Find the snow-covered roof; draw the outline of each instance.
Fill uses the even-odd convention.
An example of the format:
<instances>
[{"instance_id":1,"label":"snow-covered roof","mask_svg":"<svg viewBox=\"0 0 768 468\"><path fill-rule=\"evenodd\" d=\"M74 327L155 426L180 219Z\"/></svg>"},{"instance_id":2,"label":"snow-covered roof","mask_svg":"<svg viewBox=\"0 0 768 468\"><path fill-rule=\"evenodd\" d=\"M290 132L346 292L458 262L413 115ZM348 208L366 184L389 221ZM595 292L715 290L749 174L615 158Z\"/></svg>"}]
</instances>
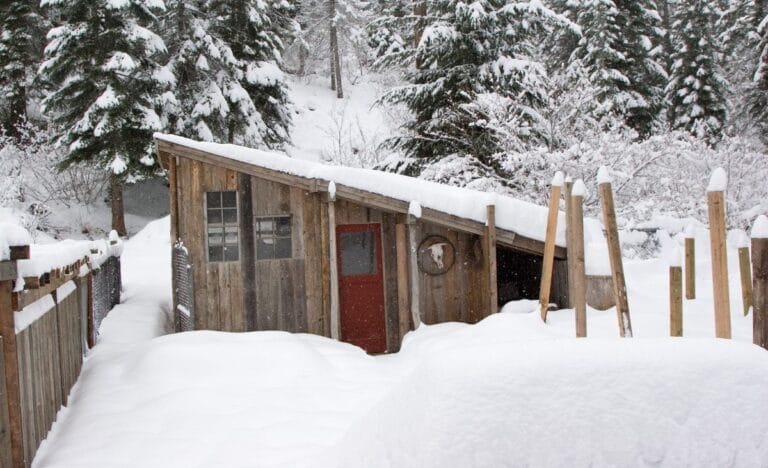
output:
<instances>
[{"instance_id":1,"label":"snow-covered roof","mask_svg":"<svg viewBox=\"0 0 768 468\"><path fill-rule=\"evenodd\" d=\"M279 152L258 150L234 145L200 142L173 135L156 134L155 138L160 141L278 172L305 179L322 181L318 185L318 190L327 192L330 181L334 183L339 196L343 198L342 188L346 187L380 195L406 203L405 213L412 202L417 202L422 208L480 223L487 224L487 205L495 205L496 227L542 243L545 239L548 212L547 208L507 196L445 185L402 175L366 169L327 165L293 158ZM561 211L558 225L557 246L565 247L565 215Z\"/></svg>"}]
</instances>

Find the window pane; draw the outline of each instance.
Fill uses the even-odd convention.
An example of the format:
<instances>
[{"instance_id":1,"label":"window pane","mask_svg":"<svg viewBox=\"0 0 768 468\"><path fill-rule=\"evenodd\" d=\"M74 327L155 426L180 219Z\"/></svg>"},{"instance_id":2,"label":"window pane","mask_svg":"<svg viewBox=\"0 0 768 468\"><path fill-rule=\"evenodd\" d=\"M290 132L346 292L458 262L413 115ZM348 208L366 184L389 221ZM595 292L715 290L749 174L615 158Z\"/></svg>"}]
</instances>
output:
<instances>
[{"instance_id":1,"label":"window pane","mask_svg":"<svg viewBox=\"0 0 768 468\"><path fill-rule=\"evenodd\" d=\"M230 192L223 192L223 204L222 206L226 208L236 208L237 204L236 203L236 192L232 191Z\"/></svg>"},{"instance_id":2,"label":"window pane","mask_svg":"<svg viewBox=\"0 0 768 468\"><path fill-rule=\"evenodd\" d=\"M262 236L267 236L272 234L274 230L273 225L273 219L260 219L257 223L257 229L258 233Z\"/></svg>"},{"instance_id":3,"label":"window pane","mask_svg":"<svg viewBox=\"0 0 768 468\"><path fill-rule=\"evenodd\" d=\"M216 208L221 207L221 192L209 192L205 195L207 195L207 208Z\"/></svg>"},{"instance_id":4,"label":"window pane","mask_svg":"<svg viewBox=\"0 0 768 468\"><path fill-rule=\"evenodd\" d=\"M281 237L291 237L291 217L280 217L276 218L277 230L277 235Z\"/></svg>"},{"instance_id":5,"label":"window pane","mask_svg":"<svg viewBox=\"0 0 768 468\"><path fill-rule=\"evenodd\" d=\"M223 236L221 235L209 235L208 242L209 246L213 246L222 245L223 243Z\"/></svg>"},{"instance_id":6,"label":"window pane","mask_svg":"<svg viewBox=\"0 0 768 468\"><path fill-rule=\"evenodd\" d=\"M267 239L259 239L256 243L257 259L269 259L274 258L274 247L270 238L268 243L264 241Z\"/></svg>"},{"instance_id":7,"label":"window pane","mask_svg":"<svg viewBox=\"0 0 768 468\"><path fill-rule=\"evenodd\" d=\"M237 209L227 209L223 210L223 218L225 223L236 223L238 222L237 215Z\"/></svg>"},{"instance_id":8,"label":"window pane","mask_svg":"<svg viewBox=\"0 0 768 468\"><path fill-rule=\"evenodd\" d=\"M275 242L275 258L292 258L292 244L290 238L278 238Z\"/></svg>"},{"instance_id":9,"label":"window pane","mask_svg":"<svg viewBox=\"0 0 768 468\"><path fill-rule=\"evenodd\" d=\"M375 236L373 232L365 232L361 233L342 233L340 237L341 261L341 265L342 275L347 276L368 275L376 273L376 253Z\"/></svg>"},{"instance_id":10,"label":"window pane","mask_svg":"<svg viewBox=\"0 0 768 468\"><path fill-rule=\"evenodd\" d=\"M239 260L239 249L237 245L230 245L225 247L224 248L224 261L235 261Z\"/></svg>"},{"instance_id":11,"label":"window pane","mask_svg":"<svg viewBox=\"0 0 768 468\"><path fill-rule=\"evenodd\" d=\"M220 209L209 209L207 212L207 219L209 224L221 224L222 222L222 213Z\"/></svg>"},{"instance_id":12,"label":"window pane","mask_svg":"<svg viewBox=\"0 0 768 468\"><path fill-rule=\"evenodd\" d=\"M237 245L238 243L238 235L236 231L234 232L227 232L225 236L225 243L228 244L233 244Z\"/></svg>"},{"instance_id":13,"label":"window pane","mask_svg":"<svg viewBox=\"0 0 768 468\"><path fill-rule=\"evenodd\" d=\"M208 253L208 257L209 261L214 262L218 262L223 261L223 248L220 246L209 246Z\"/></svg>"}]
</instances>

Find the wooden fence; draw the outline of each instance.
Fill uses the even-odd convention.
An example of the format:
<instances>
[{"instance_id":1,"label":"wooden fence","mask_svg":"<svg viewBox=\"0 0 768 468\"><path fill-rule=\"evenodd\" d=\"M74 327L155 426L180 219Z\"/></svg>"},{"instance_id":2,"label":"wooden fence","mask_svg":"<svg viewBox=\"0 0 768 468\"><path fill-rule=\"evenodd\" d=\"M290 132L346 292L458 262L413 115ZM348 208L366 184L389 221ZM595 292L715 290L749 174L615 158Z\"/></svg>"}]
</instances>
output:
<instances>
[{"instance_id":1,"label":"wooden fence","mask_svg":"<svg viewBox=\"0 0 768 468\"><path fill-rule=\"evenodd\" d=\"M79 375L85 351L95 343L98 326L106 314L120 299L120 258L114 252L93 251L90 254L62 268L58 268L36 278L27 280L23 290L16 291L17 260L26 259L24 254L12 256L10 261L0 262L0 345L3 353L0 362L0 467L29 467L40 444L47 434L61 406L66 405L69 394ZM29 248L25 256L29 259Z\"/></svg>"}]
</instances>

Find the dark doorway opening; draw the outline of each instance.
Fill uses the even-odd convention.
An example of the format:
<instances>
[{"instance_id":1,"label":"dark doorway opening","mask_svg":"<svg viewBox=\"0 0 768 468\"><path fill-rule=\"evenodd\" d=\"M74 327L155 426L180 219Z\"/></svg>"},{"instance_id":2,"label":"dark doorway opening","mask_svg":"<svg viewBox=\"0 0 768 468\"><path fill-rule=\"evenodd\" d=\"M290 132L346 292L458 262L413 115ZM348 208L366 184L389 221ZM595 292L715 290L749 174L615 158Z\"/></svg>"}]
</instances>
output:
<instances>
[{"instance_id":1,"label":"dark doorway opening","mask_svg":"<svg viewBox=\"0 0 768 468\"><path fill-rule=\"evenodd\" d=\"M500 307L509 302L524 299L538 300L540 291L542 257L516 251L502 246L497 246L497 270L498 298Z\"/></svg>"}]
</instances>

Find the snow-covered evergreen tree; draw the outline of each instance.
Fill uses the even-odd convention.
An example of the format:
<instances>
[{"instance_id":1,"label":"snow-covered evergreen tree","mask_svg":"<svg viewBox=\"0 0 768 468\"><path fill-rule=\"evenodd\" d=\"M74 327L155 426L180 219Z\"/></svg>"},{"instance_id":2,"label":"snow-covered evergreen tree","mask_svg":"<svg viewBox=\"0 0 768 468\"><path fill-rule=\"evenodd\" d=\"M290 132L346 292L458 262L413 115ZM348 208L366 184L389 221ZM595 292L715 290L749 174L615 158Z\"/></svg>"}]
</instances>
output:
<instances>
[{"instance_id":1,"label":"snow-covered evergreen tree","mask_svg":"<svg viewBox=\"0 0 768 468\"><path fill-rule=\"evenodd\" d=\"M45 60L39 70L53 90L43 102L44 111L54 121L59 143L67 147L63 167L81 163L97 165L112 173L112 190L113 226L120 234L126 234L122 205L122 182L153 172L158 167L152 152L152 134L161 128L161 122L154 108L157 95L168 81L154 57L165 50L164 42L152 29L156 24L155 13L165 9L162 0L43 0L42 6L54 6L59 9L64 24L49 31Z\"/></svg>"},{"instance_id":2,"label":"snow-covered evergreen tree","mask_svg":"<svg viewBox=\"0 0 768 468\"><path fill-rule=\"evenodd\" d=\"M256 147L279 148L289 139L288 130L291 122L288 93L281 68L284 48L292 39L298 27L295 21L296 8L293 0L208 0L206 7L210 19L207 32L215 41L222 57L218 62L226 68L217 74L218 85L227 101L229 111L226 115L226 142ZM221 103L212 103L212 109L222 109Z\"/></svg>"},{"instance_id":3,"label":"snow-covered evergreen tree","mask_svg":"<svg viewBox=\"0 0 768 468\"><path fill-rule=\"evenodd\" d=\"M490 117L483 103L496 100L509 106L504 113L516 116L519 138L534 140L542 137L543 118L540 112L547 100L548 80L545 68L535 55L535 41L555 24L565 25L569 22L537 1L508 3L502 0L480 0L470 4L455 0L433 0L427 3L426 27L416 48L394 52L394 59L403 64L418 64L417 68L407 74L409 85L393 89L382 97L383 102L404 104L413 112L413 119L405 125L406 134L390 140L391 145L427 163L454 154L472 156L501 170L494 157L500 151L499 136L489 124ZM407 172L417 172L419 168L412 168ZM385 56L381 60L393 60Z\"/></svg>"},{"instance_id":4,"label":"snow-covered evergreen tree","mask_svg":"<svg viewBox=\"0 0 768 468\"><path fill-rule=\"evenodd\" d=\"M678 10L674 24L675 34L675 52L667 94L670 105L670 122L673 129L684 129L701 138L705 138L712 144L716 143L722 136L727 117L726 98L725 94L727 85L717 61L718 45L713 34L713 11L709 2L705 0L684 0Z\"/></svg>"},{"instance_id":5,"label":"snow-covered evergreen tree","mask_svg":"<svg viewBox=\"0 0 768 468\"><path fill-rule=\"evenodd\" d=\"M620 117L643 137L650 134L659 119L663 103L663 87L666 77L663 67L657 61L658 50L655 45L659 40L661 19L653 3L648 0L582 0L575 4L578 12L577 22L582 29L582 37L572 57L574 67L583 67L598 92L594 110L596 118L600 119L610 116Z\"/></svg>"},{"instance_id":6,"label":"snow-covered evergreen tree","mask_svg":"<svg viewBox=\"0 0 768 468\"><path fill-rule=\"evenodd\" d=\"M21 135L15 128L27 118L26 112L32 81L41 58L46 25L46 21L40 13L39 0L13 0L0 4L0 129L12 135Z\"/></svg>"},{"instance_id":7,"label":"snow-covered evergreen tree","mask_svg":"<svg viewBox=\"0 0 768 468\"><path fill-rule=\"evenodd\" d=\"M760 134L764 141L768 141L768 16L765 16L764 20L759 24L758 31L761 35L761 39L758 48L758 56L756 70L754 74L751 88L749 92L749 111L760 131Z\"/></svg>"}]
</instances>

